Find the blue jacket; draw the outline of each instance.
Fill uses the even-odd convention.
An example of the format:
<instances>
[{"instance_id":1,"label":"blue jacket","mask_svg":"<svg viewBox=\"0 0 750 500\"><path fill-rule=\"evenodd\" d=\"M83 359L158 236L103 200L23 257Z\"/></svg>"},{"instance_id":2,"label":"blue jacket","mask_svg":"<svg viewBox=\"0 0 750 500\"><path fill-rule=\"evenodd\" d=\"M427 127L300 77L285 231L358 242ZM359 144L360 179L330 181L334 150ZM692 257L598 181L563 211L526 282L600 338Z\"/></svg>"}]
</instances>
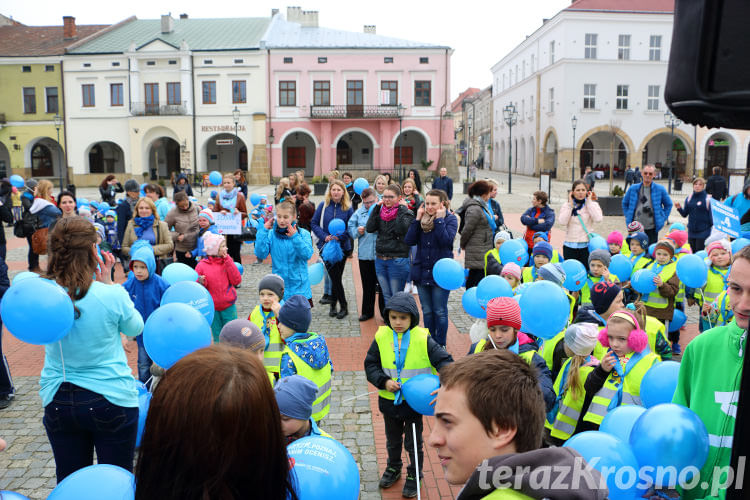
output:
<instances>
[{"instance_id":1,"label":"blue jacket","mask_svg":"<svg viewBox=\"0 0 750 500\"><path fill-rule=\"evenodd\" d=\"M310 339L311 333L297 333L286 339L286 343L296 355L308 362L311 368L316 369L322 369L327 363L331 363L329 352L324 337L320 335ZM282 356L280 367L280 376L281 378L297 374L297 370L291 358L287 353ZM308 339L304 342L296 342L304 339Z\"/></svg>"},{"instance_id":2,"label":"blue jacket","mask_svg":"<svg viewBox=\"0 0 750 500\"><path fill-rule=\"evenodd\" d=\"M376 257L375 248L377 237L377 233L370 233L366 232L362 235L359 234L358 227L365 227L369 218L370 210L361 205L357 211L353 213L348 223L349 234L353 240L358 239L358 259L374 261Z\"/></svg>"},{"instance_id":3,"label":"blue jacket","mask_svg":"<svg viewBox=\"0 0 750 500\"><path fill-rule=\"evenodd\" d=\"M421 222L415 219L411 224L405 238L406 245L417 245L417 252L411 267L410 278L415 284L428 285L434 285L432 270L436 262L441 258L453 258L453 245L458 226L458 221L455 215L448 212L444 218L436 218L434 222L434 229L427 234L422 230Z\"/></svg>"},{"instance_id":4,"label":"blue jacket","mask_svg":"<svg viewBox=\"0 0 750 500\"><path fill-rule=\"evenodd\" d=\"M706 239L710 235L713 222L710 204L710 199L705 190L698 193L693 193L686 198L684 204L678 211L682 216L688 218L688 224L687 226L689 238L696 239Z\"/></svg>"},{"instance_id":5,"label":"blue jacket","mask_svg":"<svg viewBox=\"0 0 750 500\"><path fill-rule=\"evenodd\" d=\"M170 285L160 276L156 274L156 263L153 251L150 245L144 244L139 244L131 250L131 266L133 261L139 261L145 263L149 272L149 276L146 280L140 281L131 272L126 282L122 285L127 291L136 309L141 315L144 323L152 312L160 306L162 296Z\"/></svg>"},{"instance_id":6,"label":"blue jacket","mask_svg":"<svg viewBox=\"0 0 750 500\"><path fill-rule=\"evenodd\" d=\"M203 258L206 257L206 254L202 237L207 231L214 234L219 234L215 224L211 224L207 230L200 227L196 243L196 247L190 252L193 258L199 257Z\"/></svg>"},{"instance_id":7,"label":"blue jacket","mask_svg":"<svg viewBox=\"0 0 750 500\"><path fill-rule=\"evenodd\" d=\"M749 209L750 211L750 198L746 197L745 195L750 187L750 178L744 184L742 193L739 193L734 195L725 201L725 203L735 209L740 220ZM747 230L743 228L743 232Z\"/></svg>"},{"instance_id":8,"label":"blue jacket","mask_svg":"<svg viewBox=\"0 0 750 500\"><path fill-rule=\"evenodd\" d=\"M651 200L654 212L654 216L655 228L657 232L662 228L667 220L673 205L672 201L664 187L655 183L651 183ZM638 183L631 185L623 198L622 203L623 210L626 220L626 224L630 224L634 218L642 183Z\"/></svg>"},{"instance_id":9,"label":"blue jacket","mask_svg":"<svg viewBox=\"0 0 750 500\"><path fill-rule=\"evenodd\" d=\"M62 213L56 206L49 201L38 198L34 200L34 201L29 210L33 214L37 215L39 222L41 228L49 228L57 219Z\"/></svg>"},{"instance_id":10,"label":"blue jacket","mask_svg":"<svg viewBox=\"0 0 750 500\"><path fill-rule=\"evenodd\" d=\"M553 209L548 205L542 207L539 217L533 217L536 212L536 208L532 207L525 211L521 218L521 222L530 229L535 232L549 232L553 227L555 220L555 214ZM541 224L537 222L539 218L544 219L544 223Z\"/></svg>"},{"instance_id":11,"label":"blue jacket","mask_svg":"<svg viewBox=\"0 0 750 500\"><path fill-rule=\"evenodd\" d=\"M288 299L291 295L299 294L312 299L312 294L308 274L307 262L313 255L312 239L309 232L302 228L297 227L297 233L291 238L278 232L275 224L271 230L266 229L264 225L258 224L255 245L255 255L262 261L270 254L272 259L272 272L282 277L285 285L284 298Z\"/></svg>"},{"instance_id":12,"label":"blue jacket","mask_svg":"<svg viewBox=\"0 0 750 500\"><path fill-rule=\"evenodd\" d=\"M325 207L325 202L321 202L318 206L311 220L311 227L318 239L317 245L319 250L324 246L326 236L329 236L328 227L330 221L336 218L342 219L346 226L352 215L353 211L351 207L345 211L342 208L341 204L332 202ZM346 232L341 236L339 236L339 242L344 253L350 253L352 249L352 240ZM323 219L323 223L321 226L321 215L324 208Z\"/></svg>"},{"instance_id":13,"label":"blue jacket","mask_svg":"<svg viewBox=\"0 0 750 500\"><path fill-rule=\"evenodd\" d=\"M128 223L133 216L133 208L137 200L133 201L132 206L128 196L119 202L115 210L117 215L116 221L117 225L117 237L121 243L124 239L124 234Z\"/></svg>"},{"instance_id":14,"label":"blue jacket","mask_svg":"<svg viewBox=\"0 0 750 500\"><path fill-rule=\"evenodd\" d=\"M163 221L168 213L172 207L169 201L166 197L162 197L155 202L155 205L157 209L157 214L159 215L159 219Z\"/></svg>"},{"instance_id":15,"label":"blue jacket","mask_svg":"<svg viewBox=\"0 0 750 500\"><path fill-rule=\"evenodd\" d=\"M452 200L453 192L453 180L447 176L445 177L439 177L435 178L432 184L432 189L439 189L445 191L450 201Z\"/></svg>"}]
</instances>

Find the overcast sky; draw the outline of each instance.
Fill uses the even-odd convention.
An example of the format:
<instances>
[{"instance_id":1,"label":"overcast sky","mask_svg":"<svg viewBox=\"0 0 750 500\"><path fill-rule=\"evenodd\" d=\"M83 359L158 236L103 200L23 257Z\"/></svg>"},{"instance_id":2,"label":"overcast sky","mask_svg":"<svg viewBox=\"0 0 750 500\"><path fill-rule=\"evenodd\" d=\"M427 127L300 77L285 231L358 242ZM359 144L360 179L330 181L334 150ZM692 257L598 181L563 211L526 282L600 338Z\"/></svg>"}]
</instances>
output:
<instances>
[{"instance_id":1,"label":"overcast sky","mask_svg":"<svg viewBox=\"0 0 750 500\"><path fill-rule=\"evenodd\" d=\"M278 8L285 13L288 5L299 5L304 10L319 10L319 26L350 31L361 31L364 24L376 24L378 34L417 41L451 46L455 51L452 57L451 98L453 99L469 86L483 88L491 84L490 67L542 24L542 18L550 18L571 3L565 0L475 0L469 3L420 0L345 1L341 0L290 0L286 3L270 0L257 0L250 2L215 0L211 1L183 0L176 2L145 0L114 1L78 0L0 0L0 13L28 25L61 25L63 15L74 15L78 24L112 24L133 15L141 19L155 18L170 12L176 17L181 13L186 13L191 17L205 18L270 16L271 8Z\"/></svg>"}]
</instances>

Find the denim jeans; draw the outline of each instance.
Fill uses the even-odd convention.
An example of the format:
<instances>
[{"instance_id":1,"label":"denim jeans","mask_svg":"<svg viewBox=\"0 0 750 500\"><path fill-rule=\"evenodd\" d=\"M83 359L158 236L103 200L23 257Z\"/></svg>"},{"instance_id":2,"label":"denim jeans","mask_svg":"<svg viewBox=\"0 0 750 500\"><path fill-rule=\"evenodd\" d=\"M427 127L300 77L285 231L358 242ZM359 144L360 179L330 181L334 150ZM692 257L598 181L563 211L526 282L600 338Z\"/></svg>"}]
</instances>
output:
<instances>
[{"instance_id":1,"label":"denim jeans","mask_svg":"<svg viewBox=\"0 0 750 500\"><path fill-rule=\"evenodd\" d=\"M63 382L52 400L45 408L43 421L55 459L57 482L61 482L67 476L80 469L93 464L93 454L95 449L98 464L112 464L132 472L139 411L137 407L129 408L118 406L111 403L103 396L70 383Z\"/></svg>"},{"instance_id":2,"label":"denim jeans","mask_svg":"<svg viewBox=\"0 0 750 500\"><path fill-rule=\"evenodd\" d=\"M151 376L150 371L150 367L152 366L153 362L146 352L143 341L143 335L138 335L136 338L138 349L137 363L138 371L138 377L140 381L145 384Z\"/></svg>"},{"instance_id":3,"label":"denim jeans","mask_svg":"<svg viewBox=\"0 0 750 500\"><path fill-rule=\"evenodd\" d=\"M392 295L399 291L403 291L409 276L410 267L409 258L404 258L384 259L376 258L375 265L376 273L386 304Z\"/></svg>"},{"instance_id":4,"label":"denim jeans","mask_svg":"<svg viewBox=\"0 0 750 500\"><path fill-rule=\"evenodd\" d=\"M2 322L0 319L0 399L5 399L14 397L15 391L7 359L2 352Z\"/></svg>"},{"instance_id":5,"label":"denim jeans","mask_svg":"<svg viewBox=\"0 0 750 500\"><path fill-rule=\"evenodd\" d=\"M428 329L434 340L439 344L445 347L447 339L448 319L448 310L447 305L450 292L436 285L423 285L419 284L418 290L424 321L425 328Z\"/></svg>"}]
</instances>

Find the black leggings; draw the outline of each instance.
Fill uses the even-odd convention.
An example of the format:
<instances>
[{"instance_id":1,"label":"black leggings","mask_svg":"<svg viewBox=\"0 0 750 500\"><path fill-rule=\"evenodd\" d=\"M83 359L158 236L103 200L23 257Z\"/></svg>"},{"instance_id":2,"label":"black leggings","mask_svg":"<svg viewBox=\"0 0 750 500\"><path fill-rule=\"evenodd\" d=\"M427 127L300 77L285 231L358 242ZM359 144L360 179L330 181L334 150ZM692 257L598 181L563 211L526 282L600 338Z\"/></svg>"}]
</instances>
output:
<instances>
[{"instance_id":1,"label":"black leggings","mask_svg":"<svg viewBox=\"0 0 750 500\"><path fill-rule=\"evenodd\" d=\"M331 281L332 293L335 302L330 306L335 307L337 301L340 304L341 308L347 308L347 302L345 292L342 281L343 274L346 263L346 259L345 256L342 260L334 264L325 263Z\"/></svg>"},{"instance_id":2,"label":"black leggings","mask_svg":"<svg viewBox=\"0 0 750 500\"><path fill-rule=\"evenodd\" d=\"M577 260L583 264L588 272L589 267L588 263L589 251L588 247L578 248L572 248L567 246L563 246L563 256L564 260L571 260L569 259Z\"/></svg>"},{"instance_id":3,"label":"black leggings","mask_svg":"<svg viewBox=\"0 0 750 500\"><path fill-rule=\"evenodd\" d=\"M484 278L484 269L469 269L468 275L466 279L466 287L465 285L466 290L472 287L477 286L479 282Z\"/></svg>"},{"instance_id":4,"label":"black leggings","mask_svg":"<svg viewBox=\"0 0 750 500\"><path fill-rule=\"evenodd\" d=\"M705 249L705 239L688 238L690 239L688 241L693 253L700 251Z\"/></svg>"},{"instance_id":5,"label":"black leggings","mask_svg":"<svg viewBox=\"0 0 750 500\"><path fill-rule=\"evenodd\" d=\"M241 248L243 241L233 235L228 235L227 240L227 247L228 253L231 258L235 262L241 263Z\"/></svg>"}]
</instances>

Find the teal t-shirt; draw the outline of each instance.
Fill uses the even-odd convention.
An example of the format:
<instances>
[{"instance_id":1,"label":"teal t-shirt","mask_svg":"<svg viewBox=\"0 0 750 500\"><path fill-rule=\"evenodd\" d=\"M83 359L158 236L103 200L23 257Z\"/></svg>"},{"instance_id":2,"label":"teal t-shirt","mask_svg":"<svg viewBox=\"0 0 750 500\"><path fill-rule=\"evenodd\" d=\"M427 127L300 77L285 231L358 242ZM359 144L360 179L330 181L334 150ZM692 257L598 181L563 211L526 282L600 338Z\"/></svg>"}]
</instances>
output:
<instances>
[{"instance_id":1,"label":"teal t-shirt","mask_svg":"<svg viewBox=\"0 0 750 500\"><path fill-rule=\"evenodd\" d=\"M108 285L94 281L90 287L85 297L75 303L80 313L71 330L62 340L45 346L45 360L40 379L40 395L44 407L49 404L63 382L68 382L101 395L113 404L125 407L138 407L138 396L133 377L121 341L120 332L132 337L141 333L144 325L142 317L135 308L126 290L120 285Z\"/></svg>"}]
</instances>

